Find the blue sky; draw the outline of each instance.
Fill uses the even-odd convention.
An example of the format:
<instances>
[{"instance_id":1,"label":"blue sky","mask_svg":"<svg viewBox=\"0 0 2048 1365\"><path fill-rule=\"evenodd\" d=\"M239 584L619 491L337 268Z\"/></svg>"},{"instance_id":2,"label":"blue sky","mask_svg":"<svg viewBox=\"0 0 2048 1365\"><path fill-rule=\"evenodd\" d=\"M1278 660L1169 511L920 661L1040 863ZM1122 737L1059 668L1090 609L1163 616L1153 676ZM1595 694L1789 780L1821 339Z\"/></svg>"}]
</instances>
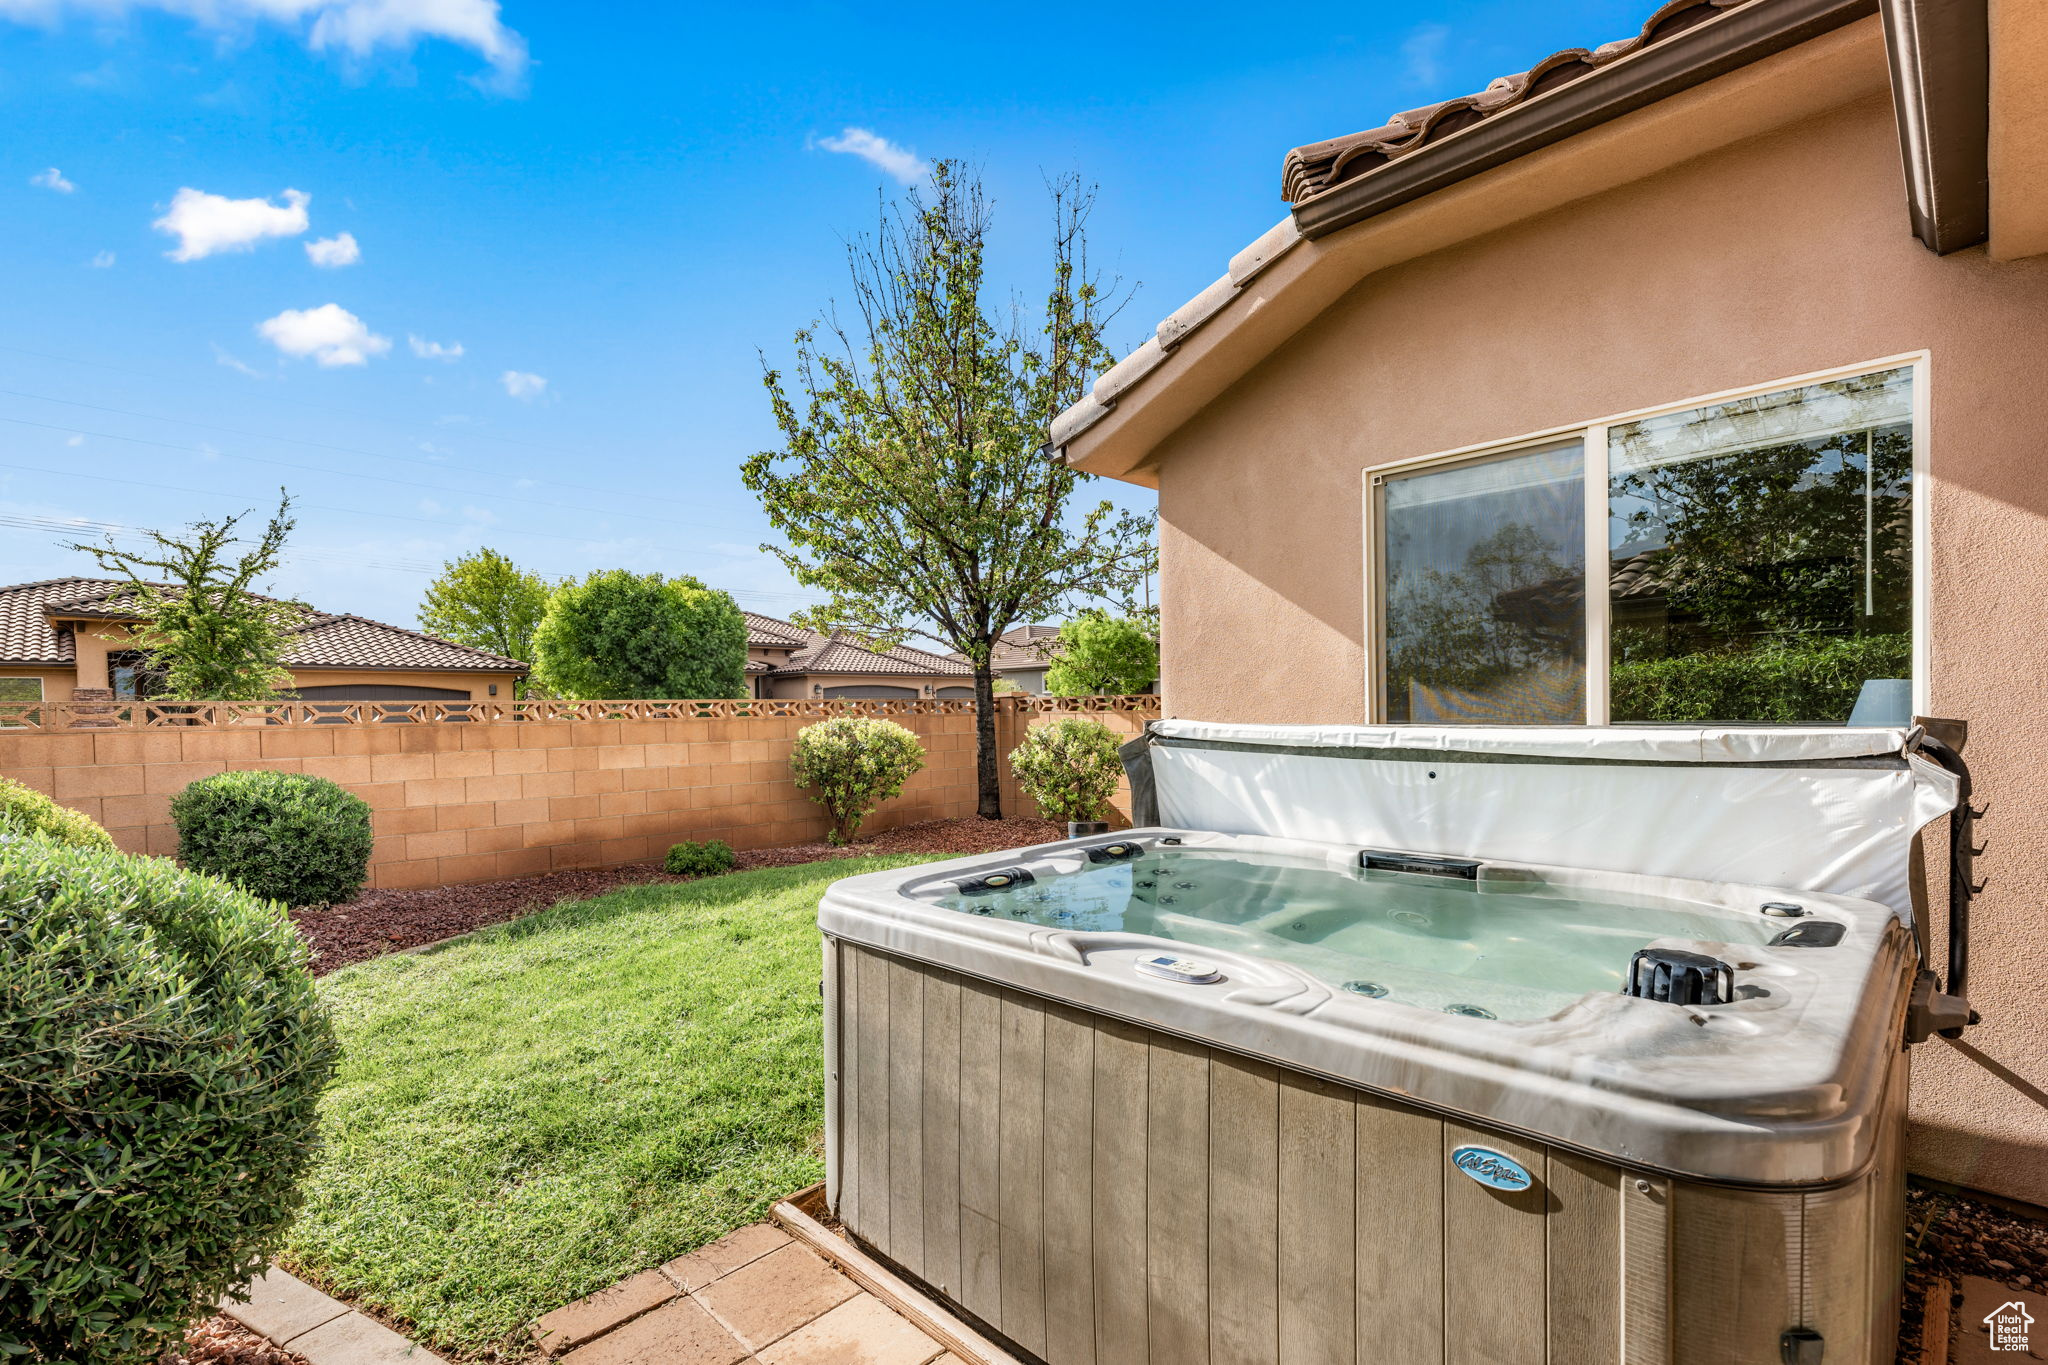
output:
<instances>
[{"instance_id":1,"label":"blue sky","mask_svg":"<svg viewBox=\"0 0 2048 1365\"><path fill-rule=\"evenodd\" d=\"M1242 6L1121 7L582 4L470 0L0 0L0 462L0 583L92 570L52 522L162 527L269 502L282 482L301 500L297 553L273 584L323 607L406 623L439 562L484 543L552 576L616 566L694 574L777 616L809 601L757 547L770 532L735 473L742 457L774 443L758 358L786 359L790 334L846 292L843 244L930 157L963 156L980 168L997 203L996 286L1035 301L1043 278L1044 175L1074 171L1101 187L1092 235L1096 258L1137 290L1112 339L1126 350L1279 216L1279 159L1289 146L1379 124L1388 113L1473 89L1558 47L1633 34L1649 0L1419 0L1246 11ZM1096 484L1120 503L1146 506L1143 491Z\"/></svg>"}]
</instances>

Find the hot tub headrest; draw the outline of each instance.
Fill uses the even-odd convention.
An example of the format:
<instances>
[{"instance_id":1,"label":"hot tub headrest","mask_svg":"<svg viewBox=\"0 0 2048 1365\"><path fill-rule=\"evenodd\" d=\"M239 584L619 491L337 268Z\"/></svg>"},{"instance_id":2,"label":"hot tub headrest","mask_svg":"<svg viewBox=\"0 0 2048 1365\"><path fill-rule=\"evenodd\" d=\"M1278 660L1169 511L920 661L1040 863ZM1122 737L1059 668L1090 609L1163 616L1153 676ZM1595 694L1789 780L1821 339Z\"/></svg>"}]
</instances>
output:
<instances>
[{"instance_id":1,"label":"hot tub headrest","mask_svg":"<svg viewBox=\"0 0 2048 1365\"><path fill-rule=\"evenodd\" d=\"M1748 883L1874 899L1910 917L1909 869L1912 835L1956 806L1957 778L1916 752L1918 730L1861 728L1404 727L1240 725L1166 719L1124 747L1138 823L1402 849L1422 853Z\"/></svg>"}]
</instances>

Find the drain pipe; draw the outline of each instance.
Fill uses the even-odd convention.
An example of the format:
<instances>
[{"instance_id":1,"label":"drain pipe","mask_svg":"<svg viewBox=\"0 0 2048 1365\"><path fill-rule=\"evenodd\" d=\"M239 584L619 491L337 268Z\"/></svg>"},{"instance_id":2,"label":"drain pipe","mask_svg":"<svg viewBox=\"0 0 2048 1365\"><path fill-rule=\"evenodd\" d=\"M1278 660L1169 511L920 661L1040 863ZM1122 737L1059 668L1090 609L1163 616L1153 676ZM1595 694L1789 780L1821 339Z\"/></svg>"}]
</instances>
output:
<instances>
[{"instance_id":1,"label":"drain pipe","mask_svg":"<svg viewBox=\"0 0 2048 1365\"><path fill-rule=\"evenodd\" d=\"M1916 976L1909 1007L1907 1041L1915 1044L1937 1033L1948 1038L1960 1038L1964 1028L1981 1021L1967 1000L1970 904L1978 890L1974 875L1974 823L1981 813L1972 803L1972 783L1968 768L1960 753L1962 726L1957 722L1915 722L1939 726L1957 737L1952 744L1923 729L1917 745L1918 751L1954 775L1958 783L1958 803L1950 818L1948 934L1947 969L1945 982L1925 967Z\"/></svg>"}]
</instances>

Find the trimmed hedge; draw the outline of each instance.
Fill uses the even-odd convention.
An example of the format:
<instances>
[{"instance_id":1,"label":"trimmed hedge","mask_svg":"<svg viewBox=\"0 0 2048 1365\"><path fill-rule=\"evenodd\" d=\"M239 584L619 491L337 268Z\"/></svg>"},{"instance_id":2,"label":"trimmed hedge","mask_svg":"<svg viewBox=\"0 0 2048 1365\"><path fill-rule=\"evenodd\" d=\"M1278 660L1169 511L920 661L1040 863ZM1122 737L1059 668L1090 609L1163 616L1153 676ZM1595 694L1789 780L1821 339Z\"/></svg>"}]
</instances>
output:
<instances>
[{"instance_id":1,"label":"trimmed hedge","mask_svg":"<svg viewBox=\"0 0 2048 1365\"><path fill-rule=\"evenodd\" d=\"M1725 653L1705 653L1617 663L1612 668L1611 715L1616 722L1748 722L1794 724L1839 724L1847 721L1865 679L1910 677L1911 656L1910 635L1901 633L1848 637L1831 637Z\"/></svg>"},{"instance_id":2,"label":"trimmed hedge","mask_svg":"<svg viewBox=\"0 0 2048 1365\"><path fill-rule=\"evenodd\" d=\"M0 834L11 832L40 835L70 845L113 851L116 843L103 827L82 813L63 806L42 793L13 780L0 777Z\"/></svg>"},{"instance_id":3,"label":"trimmed hedge","mask_svg":"<svg viewBox=\"0 0 2048 1365\"><path fill-rule=\"evenodd\" d=\"M708 876L730 871L735 863L735 854L729 844L721 840L711 840L702 842L684 841L670 846L664 860L664 871L674 875Z\"/></svg>"},{"instance_id":4,"label":"trimmed hedge","mask_svg":"<svg viewBox=\"0 0 2048 1365\"><path fill-rule=\"evenodd\" d=\"M221 772L193 783L171 801L171 814L179 829L178 857L187 867L220 876L256 896L293 906L335 904L351 900L365 883L373 843L369 805L328 779L288 772L253 770Z\"/></svg>"},{"instance_id":5,"label":"trimmed hedge","mask_svg":"<svg viewBox=\"0 0 2048 1365\"><path fill-rule=\"evenodd\" d=\"M1101 722L1078 718L1070 718L1031 728L1008 758L1022 792L1036 803L1044 818L1065 822L1098 820L1123 775L1118 736Z\"/></svg>"},{"instance_id":6,"label":"trimmed hedge","mask_svg":"<svg viewBox=\"0 0 2048 1365\"><path fill-rule=\"evenodd\" d=\"M196 1318L267 1263L299 1203L297 1185L314 1152L317 1100L335 1068L336 1040L307 970L308 950L280 908L170 862L24 837L0 835L0 1134L0 1288L0 1359L114 1365L153 1361Z\"/></svg>"},{"instance_id":7,"label":"trimmed hedge","mask_svg":"<svg viewBox=\"0 0 2048 1365\"><path fill-rule=\"evenodd\" d=\"M813 800L825 806L834 824L828 840L836 844L850 841L864 819L882 801L899 794L907 780L924 766L924 749L914 734L902 725L876 718L840 717L809 725L798 732L790 761L797 788L811 791Z\"/></svg>"}]
</instances>

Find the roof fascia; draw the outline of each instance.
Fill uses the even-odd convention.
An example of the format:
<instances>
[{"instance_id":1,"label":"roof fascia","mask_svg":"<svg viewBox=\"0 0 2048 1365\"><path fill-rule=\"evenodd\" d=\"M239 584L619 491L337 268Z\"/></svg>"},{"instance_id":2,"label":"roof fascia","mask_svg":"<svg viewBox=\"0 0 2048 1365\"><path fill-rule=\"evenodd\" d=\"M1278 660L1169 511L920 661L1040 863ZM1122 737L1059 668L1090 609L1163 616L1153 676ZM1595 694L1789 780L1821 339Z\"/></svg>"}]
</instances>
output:
<instances>
[{"instance_id":1,"label":"roof fascia","mask_svg":"<svg viewBox=\"0 0 2048 1365\"><path fill-rule=\"evenodd\" d=\"M1980 244L1990 235L1989 141L1990 137L1990 23L1986 0L1880 0L1905 176L1909 214L1915 238L1941 256Z\"/></svg>"},{"instance_id":2,"label":"roof fascia","mask_svg":"<svg viewBox=\"0 0 2048 1365\"><path fill-rule=\"evenodd\" d=\"M1783 51L1876 12L1879 0L1769 0L1737 8L1664 40L1650 44L1603 69L1473 125L1423 149L1398 158L1364 176L1334 186L1296 205L1293 215L1304 236L1314 239L1330 234ZM1887 0L1889 8L1914 6L1914 0ZM1953 0L1932 0L1939 7Z\"/></svg>"},{"instance_id":3,"label":"roof fascia","mask_svg":"<svg viewBox=\"0 0 2048 1365\"><path fill-rule=\"evenodd\" d=\"M1064 442L1068 462L1090 473L1157 488L1160 444L1247 373L1369 276L1661 172L1675 165L1888 92L1881 26L1874 14L1693 88L1337 232L1299 243L1254 275L1203 325L1186 336L1155 367L1117 394L1101 417Z\"/></svg>"}]
</instances>

